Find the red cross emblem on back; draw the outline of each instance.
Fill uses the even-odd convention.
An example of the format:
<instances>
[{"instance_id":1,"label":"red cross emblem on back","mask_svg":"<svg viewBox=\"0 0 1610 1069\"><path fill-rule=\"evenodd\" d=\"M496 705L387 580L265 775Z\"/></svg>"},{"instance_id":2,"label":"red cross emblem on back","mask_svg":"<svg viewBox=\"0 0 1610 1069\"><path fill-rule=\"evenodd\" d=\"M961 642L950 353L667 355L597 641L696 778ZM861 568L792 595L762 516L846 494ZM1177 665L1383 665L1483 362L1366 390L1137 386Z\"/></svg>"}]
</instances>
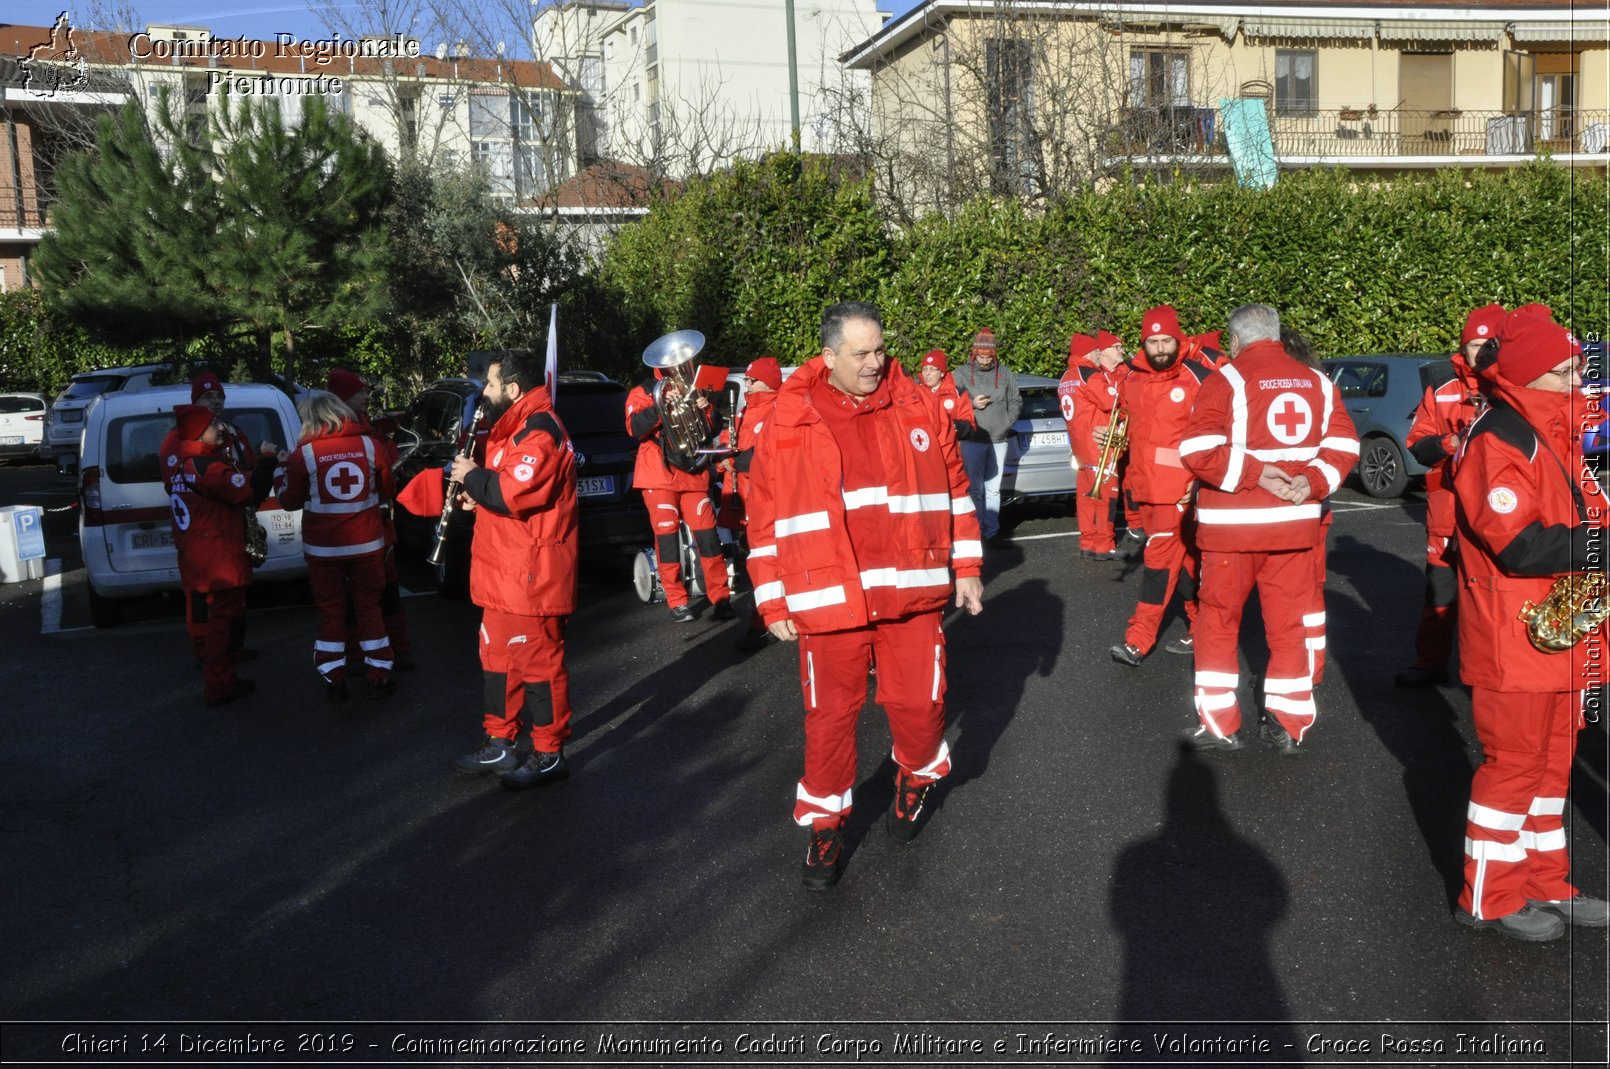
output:
<instances>
[{"instance_id":1,"label":"red cross emblem on back","mask_svg":"<svg viewBox=\"0 0 1610 1069\"><path fill-rule=\"evenodd\" d=\"M324 480L325 487L331 497L339 501L349 501L359 496L364 486L364 479L360 470L352 462L342 461L333 466L326 474Z\"/></svg>"},{"instance_id":2,"label":"red cross emblem on back","mask_svg":"<svg viewBox=\"0 0 1610 1069\"><path fill-rule=\"evenodd\" d=\"M1267 423L1271 433L1281 444L1292 445L1303 443L1313 422L1313 414L1306 399L1296 393L1280 393L1268 408Z\"/></svg>"}]
</instances>

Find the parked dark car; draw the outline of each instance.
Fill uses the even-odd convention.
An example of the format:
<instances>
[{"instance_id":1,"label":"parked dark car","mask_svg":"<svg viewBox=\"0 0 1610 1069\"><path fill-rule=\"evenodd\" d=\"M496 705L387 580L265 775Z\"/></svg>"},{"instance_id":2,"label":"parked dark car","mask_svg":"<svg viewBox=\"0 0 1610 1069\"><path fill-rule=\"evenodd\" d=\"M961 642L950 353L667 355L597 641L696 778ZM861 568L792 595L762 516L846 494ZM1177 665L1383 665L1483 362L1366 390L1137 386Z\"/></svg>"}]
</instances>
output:
<instances>
[{"instance_id":1,"label":"parked dark car","mask_svg":"<svg viewBox=\"0 0 1610 1069\"><path fill-rule=\"evenodd\" d=\"M1410 455L1405 441L1426 388L1440 386L1454 377L1453 365L1445 355L1389 354L1372 356L1349 356L1324 360L1325 369L1335 383L1360 438L1360 457L1356 472L1363 489L1373 497L1400 497L1412 476L1422 475L1428 470Z\"/></svg>"},{"instance_id":2,"label":"parked dark car","mask_svg":"<svg viewBox=\"0 0 1610 1069\"><path fill-rule=\"evenodd\" d=\"M580 542L583 553L622 549L638 550L650 543L652 535L639 492L631 485L638 443L625 432L624 409L629 388L597 372L575 370L560 373L554 406L572 439L577 454ZM483 382L469 378L448 378L431 383L397 418L400 458L397 470L399 487L422 472L428 477L451 462L481 395ZM397 517L399 540L405 549L425 555L432 549L436 518L417 517L399 510ZM462 576L463 559L474 520L474 511L456 517L449 551L460 559L447 567L447 577Z\"/></svg>"}]
</instances>

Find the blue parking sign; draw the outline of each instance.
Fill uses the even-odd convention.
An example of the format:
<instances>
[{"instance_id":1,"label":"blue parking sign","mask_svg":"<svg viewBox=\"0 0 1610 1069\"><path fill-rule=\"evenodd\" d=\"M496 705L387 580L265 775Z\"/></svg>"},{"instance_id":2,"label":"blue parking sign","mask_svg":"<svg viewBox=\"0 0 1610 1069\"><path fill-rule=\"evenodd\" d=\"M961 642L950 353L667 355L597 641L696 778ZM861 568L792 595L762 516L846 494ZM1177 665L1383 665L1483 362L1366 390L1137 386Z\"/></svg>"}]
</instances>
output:
<instances>
[{"instance_id":1,"label":"blue parking sign","mask_svg":"<svg viewBox=\"0 0 1610 1069\"><path fill-rule=\"evenodd\" d=\"M38 506L19 508L14 514L14 524L18 547L18 559L22 561L41 559L46 555L42 521L43 512Z\"/></svg>"}]
</instances>

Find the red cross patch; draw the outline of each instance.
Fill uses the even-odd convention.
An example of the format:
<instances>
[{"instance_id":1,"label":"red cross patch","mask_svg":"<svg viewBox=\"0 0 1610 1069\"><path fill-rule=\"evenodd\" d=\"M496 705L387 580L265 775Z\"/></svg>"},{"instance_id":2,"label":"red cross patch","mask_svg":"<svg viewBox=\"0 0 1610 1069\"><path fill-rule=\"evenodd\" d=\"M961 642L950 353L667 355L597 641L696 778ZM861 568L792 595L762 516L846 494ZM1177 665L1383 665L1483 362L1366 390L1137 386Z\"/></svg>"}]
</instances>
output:
<instances>
[{"instance_id":1,"label":"red cross patch","mask_svg":"<svg viewBox=\"0 0 1610 1069\"><path fill-rule=\"evenodd\" d=\"M1307 400L1298 393L1283 392L1277 395L1267 410L1266 421L1268 429L1275 439L1285 445L1295 445L1304 442L1313 424L1313 414Z\"/></svg>"},{"instance_id":2,"label":"red cross patch","mask_svg":"<svg viewBox=\"0 0 1610 1069\"><path fill-rule=\"evenodd\" d=\"M910 433L910 439L913 446L918 452L926 452L930 444L930 439L928 434L923 428L915 428Z\"/></svg>"}]
</instances>

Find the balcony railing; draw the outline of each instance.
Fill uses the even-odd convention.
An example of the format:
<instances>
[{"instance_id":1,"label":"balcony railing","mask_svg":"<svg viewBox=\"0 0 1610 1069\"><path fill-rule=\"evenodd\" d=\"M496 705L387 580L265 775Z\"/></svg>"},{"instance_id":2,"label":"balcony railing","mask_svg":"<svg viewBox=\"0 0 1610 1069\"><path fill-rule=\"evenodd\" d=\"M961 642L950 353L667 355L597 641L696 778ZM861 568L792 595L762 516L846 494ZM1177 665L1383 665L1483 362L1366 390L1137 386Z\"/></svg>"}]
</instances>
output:
<instances>
[{"instance_id":1,"label":"balcony railing","mask_svg":"<svg viewBox=\"0 0 1610 1069\"><path fill-rule=\"evenodd\" d=\"M1532 155L1540 152L1602 154L1610 147L1610 110L1556 109L1519 114L1459 109L1371 111L1367 109L1318 109L1302 113L1275 113L1269 117L1276 156L1320 158L1462 156L1474 157ZM1223 156L1225 149L1217 109L1180 106L1130 110L1108 134L1108 152L1119 156Z\"/></svg>"},{"instance_id":2,"label":"balcony railing","mask_svg":"<svg viewBox=\"0 0 1610 1069\"><path fill-rule=\"evenodd\" d=\"M0 182L0 231L29 230L44 229L48 224L48 211L55 198L54 193L36 189L32 184L25 184L19 197L16 185L9 182Z\"/></svg>"}]
</instances>

